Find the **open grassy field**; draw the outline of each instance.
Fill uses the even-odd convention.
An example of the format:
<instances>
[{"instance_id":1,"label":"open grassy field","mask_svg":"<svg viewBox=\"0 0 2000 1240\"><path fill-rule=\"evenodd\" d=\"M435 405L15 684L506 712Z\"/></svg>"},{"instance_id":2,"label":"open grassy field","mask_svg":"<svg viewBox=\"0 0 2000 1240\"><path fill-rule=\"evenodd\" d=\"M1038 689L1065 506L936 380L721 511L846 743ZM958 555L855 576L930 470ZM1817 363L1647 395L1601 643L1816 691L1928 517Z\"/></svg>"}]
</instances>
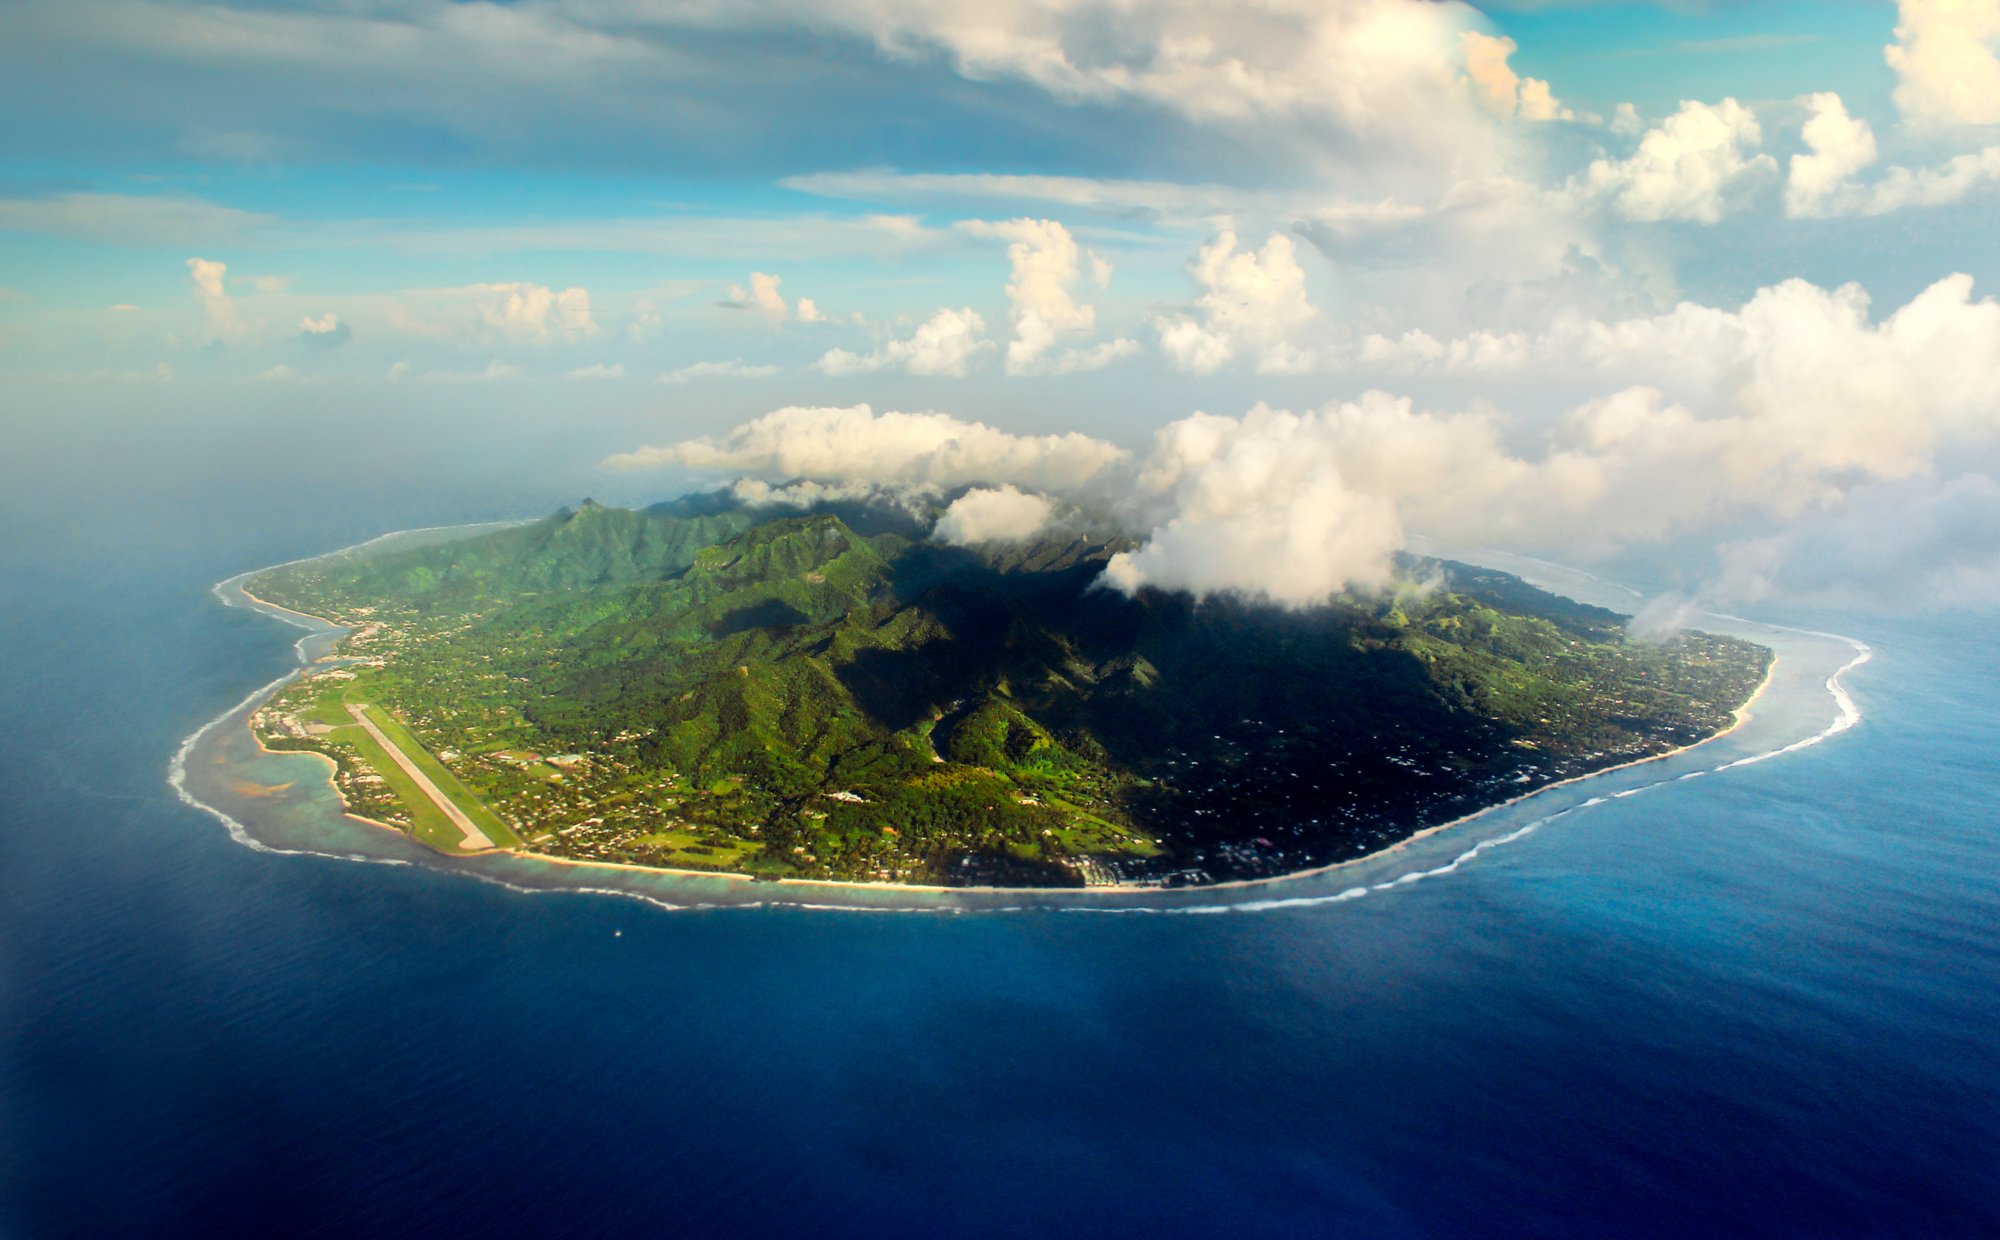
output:
<instances>
[{"instance_id":1,"label":"open grassy field","mask_svg":"<svg viewBox=\"0 0 2000 1240\"><path fill-rule=\"evenodd\" d=\"M518 847L521 841L513 829L493 812L457 778L455 774L416 740L402 723L378 705L356 701L365 711L370 719L478 826L497 847L507 848Z\"/></svg>"},{"instance_id":2,"label":"open grassy field","mask_svg":"<svg viewBox=\"0 0 2000 1240\"><path fill-rule=\"evenodd\" d=\"M352 749L369 770L380 776L410 818L412 835L427 845L448 852L464 852L462 831L347 712L350 705L360 706L371 720L498 848L520 847L520 841L514 830L479 799L398 720L381 707L368 701L364 685L329 680L310 706L299 714L303 720L327 727L326 738Z\"/></svg>"}]
</instances>

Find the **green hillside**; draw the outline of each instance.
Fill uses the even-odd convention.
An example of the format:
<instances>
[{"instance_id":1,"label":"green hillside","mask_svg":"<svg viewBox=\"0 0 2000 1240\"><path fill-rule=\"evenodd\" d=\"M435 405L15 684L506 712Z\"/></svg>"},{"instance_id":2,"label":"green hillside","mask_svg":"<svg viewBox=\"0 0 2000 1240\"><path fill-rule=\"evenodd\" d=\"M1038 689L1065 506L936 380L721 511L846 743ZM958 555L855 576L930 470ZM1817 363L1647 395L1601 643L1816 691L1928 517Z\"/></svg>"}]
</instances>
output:
<instances>
[{"instance_id":1,"label":"green hillside","mask_svg":"<svg viewBox=\"0 0 2000 1240\"><path fill-rule=\"evenodd\" d=\"M962 883L1194 882L1291 870L1372 851L1430 824L1555 779L1691 742L1724 726L1767 670L1763 648L1697 633L1660 647L1626 642L1619 616L1551 597L1501 573L1411 561L1408 589L1298 611L1152 591L1131 599L1096 582L1118 542L1075 534L983 553L935 545L909 517L881 510L746 510L709 495L632 513L588 503L533 524L440 546L332 558L272 571L249 583L259 597L356 626L344 652L364 662L337 685L315 677L290 690L270 716L306 718L329 692L382 706L535 851L573 858L795 877ZM339 739L273 733L266 742L335 750Z\"/></svg>"}]
</instances>

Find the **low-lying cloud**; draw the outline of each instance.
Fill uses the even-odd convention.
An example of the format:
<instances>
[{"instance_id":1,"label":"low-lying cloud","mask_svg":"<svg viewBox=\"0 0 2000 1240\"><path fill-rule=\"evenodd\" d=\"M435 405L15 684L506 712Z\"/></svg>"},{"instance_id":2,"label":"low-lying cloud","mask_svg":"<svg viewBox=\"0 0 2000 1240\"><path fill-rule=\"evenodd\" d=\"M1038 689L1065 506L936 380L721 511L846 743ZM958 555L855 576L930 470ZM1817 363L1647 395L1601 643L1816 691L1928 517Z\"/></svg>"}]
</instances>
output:
<instances>
[{"instance_id":1,"label":"low-lying cloud","mask_svg":"<svg viewBox=\"0 0 2000 1240\"><path fill-rule=\"evenodd\" d=\"M1056 513L1056 503L1046 496L1025 492L1010 484L994 488L974 488L953 501L938 520L934 529L935 536L943 542L966 546L990 543L1015 543L1033 538L1049 526Z\"/></svg>"},{"instance_id":2,"label":"low-lying cloud","mask_svg":"<svg viewBox=\"0 0 2000 1240\"><path fill-rule=\"evenodd\" d=\"M1584 557L1693 535L1733 539L1715 585L1727 594L1828 593L1809 565L1849 562L1900 589L1911 580L1895 564L1948 564L1927 588L1972 588L2000 559L1994 540L1963 535L1993 512L2000 487L1970 464L2000 451L2000 306L1960 275L1943 280L1879 322L1858 286L1826 290L1796 280L1765 290L1734 312L1685 304L1667 315L1603 324L1574 323L1525 347L1619 379L1656 371L1674 387L1630 381L1560 412L1506 411L1485 401L1438 409L1381 390L1300 412L1258 404L1238 417L1199 412L1165 424L1140 456L1084 434L1021 436L940 413L876 413L867 406L779 409L725 434L626 453L612 463L882 487L977 488L953 505L937 534L954 543L1034 536L1060 502L1104 514L1140 543L1107 566L1112 586L1234 593L1304 607L1347 588L1382 588L1411 533L1452 545L1563 551ZM1857 548L1845 561L1825 549L1836 542ZM1920 548L1948 540L1957 558Z\"/></svg>"},{"instance_id":3,"label":"low-lying cloud","mask_svg":"<svg viewBox=\"0 0 2000 1240\"><path fill-rule=\"evenodd\" d=\"M831 481L934 485L946 488L983 483L1010 482L1040 491L1077 492L1129 454L1114 445L1079 434L1023 436L940 413L875 412L866 404L844 407L788 407L769 413L718 437L704 437L612 456L607 463L617 469L677 465L693 470Z\"/></svg>"}]
</instances>

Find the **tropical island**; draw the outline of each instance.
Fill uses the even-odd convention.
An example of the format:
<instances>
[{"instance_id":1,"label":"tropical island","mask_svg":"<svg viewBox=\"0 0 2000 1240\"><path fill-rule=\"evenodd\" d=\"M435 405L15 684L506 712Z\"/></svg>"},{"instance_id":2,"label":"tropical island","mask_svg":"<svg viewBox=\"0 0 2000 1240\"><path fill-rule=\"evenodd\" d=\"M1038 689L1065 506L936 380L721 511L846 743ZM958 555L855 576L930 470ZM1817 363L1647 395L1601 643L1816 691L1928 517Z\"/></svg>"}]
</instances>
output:
<instances>
[{"instance_id":1,"label":"tropical island","mask_svg":"<svg viewBox=\"0 0 2000 1240\"><path fill-rule=\"evenodd\" d=\"M1751 642L1699 633L1635 642L1620 615L1550 595L1504 573L1406 555L1393 588L1289 610L1229 596L1105 589L1104 565L1130 541L1079 522L1024 543L947 546L928 536L935 514L907 505L751 506L722 491L632 511L587 502L538 521L432 545L346 552L260 572L242 583L253 598L348 628L340 647L250 716L264 747L324 754L347 809L453 856L504 850L556 860L796 879L978 886L1186 885L1277 876L1366 856L1435 826L1555 782L1666 753L1726 730L1768 674L1771 652Z\"/></svg>"}]
</instances>

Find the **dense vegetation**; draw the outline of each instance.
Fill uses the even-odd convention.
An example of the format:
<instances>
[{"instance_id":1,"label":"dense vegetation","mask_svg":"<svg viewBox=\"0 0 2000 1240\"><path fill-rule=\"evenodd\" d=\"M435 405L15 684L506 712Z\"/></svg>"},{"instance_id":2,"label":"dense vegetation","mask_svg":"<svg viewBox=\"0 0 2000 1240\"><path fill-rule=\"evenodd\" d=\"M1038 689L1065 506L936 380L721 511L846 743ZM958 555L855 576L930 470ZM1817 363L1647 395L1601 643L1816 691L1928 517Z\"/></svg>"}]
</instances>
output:
<instances>
[{"instance_id":1,"label":"dense vegetation","mask_svg":"<svg viewBox=\"0 0 2000 1240\"><path fill-rule=\"evenodd\" d=\"M1767 670L1764 649L1695 633L1661 646L1627 642L1620 617L1544 594L1507 575L1432 561L1408 561L1404 588L1300 611L1151 591L1132 598L1097 586L1116 541L1071 533L1025 546L963 550L925 540L922 521L884 509L747 510L710 495L632 513L588 503L545 520L450 544L325 559L266 573L250 585L260 597L355 626L346 653L359 661L339 700L378 704L534 850L554 855L791 877L1064 884L1129 879L1182 882L1281 872L1353 856L1538 784L1690 742L1723 727ZM292 690L270 718L324 711L328 687L315 678ZM271 737L335 752L336 738Z\"/></svg>"}]
</instances>

